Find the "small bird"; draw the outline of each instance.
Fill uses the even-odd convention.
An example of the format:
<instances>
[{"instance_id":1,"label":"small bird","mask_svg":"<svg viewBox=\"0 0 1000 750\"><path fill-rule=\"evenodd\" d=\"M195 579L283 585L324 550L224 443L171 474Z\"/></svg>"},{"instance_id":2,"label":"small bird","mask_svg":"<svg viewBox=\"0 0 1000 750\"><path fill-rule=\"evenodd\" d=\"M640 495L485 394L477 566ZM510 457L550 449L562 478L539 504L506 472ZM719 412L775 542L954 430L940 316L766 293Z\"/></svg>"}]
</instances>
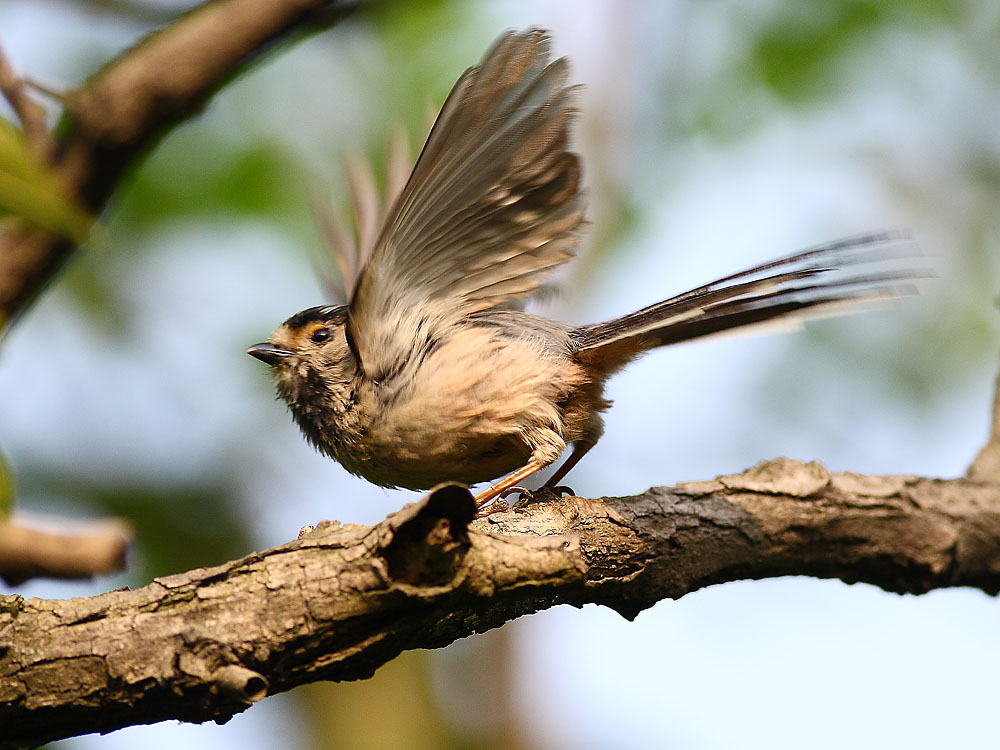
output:
<instances>
[{"instance_id":1,"label":"small bird","mask_svg":"<svg viewBox=\"0 0 1000 750\"><path fill-rule=\"evenodd\" d=\"M578 87L569 85L567 59L550 60L549 36L541 29L504 33L479 63L462 74L445 102L410 173L390 162L384 206L378 207L371 175L349 164L356 203L357 238L334 219L325 226L343 275L346 304L311 307L288 318L266 342L249 347L248 353L271 366L278 390L309 442L352 472L378 485L423 490L450 479L471 485L504 477L475 497L483 515L492 501L559 459L570 443L574 451L546 483L554 487L602 437L606 379L647 350L737 328L841 312L845 308L913 293L912 272L884 266L905 256L898 235L881 233L851 238L801 252L728 276L619 318L580 327L525 313L520 307L554 270L573 257L587 226L579 156L569 149Z\"/></svg>"}]
</instances>

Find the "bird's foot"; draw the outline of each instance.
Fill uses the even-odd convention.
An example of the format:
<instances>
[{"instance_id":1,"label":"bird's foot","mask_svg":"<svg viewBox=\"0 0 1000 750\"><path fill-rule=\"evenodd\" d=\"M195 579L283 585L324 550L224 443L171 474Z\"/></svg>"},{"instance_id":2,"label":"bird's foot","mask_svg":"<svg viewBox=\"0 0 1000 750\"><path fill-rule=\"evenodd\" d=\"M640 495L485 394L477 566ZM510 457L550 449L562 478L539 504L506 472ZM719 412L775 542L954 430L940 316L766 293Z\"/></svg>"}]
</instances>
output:
<instances>
[{"instance_id":1,"label":"bird's foot","mask_svg":"<svg viewBox=\"0 0 1000 750\"><path fill-rule=\"evenodd\" d=\"M532 492L521 486L512 486L500 492L494 501L483 504L479 508L473 518L482 518L498 512L504 512L521 503L532 499L534 495ZM513 495L519 495L518 499L512 503L508 502L507 498Z\"/></svg>"},{"instance_id":2,"label":"bird's foot","mask_svg":"<svg viewBox=\"0 0 1000 750\"><path fill-rule=\"evenodd\" d=\"M520 496L519 500L514 503L525 500L529 500L533 497L533 493L525 488L520 486L514 486L506 489L500 493L499 497L504 500L511 495L516 494Z\"/></svg>"},{"instance_id":3,"label":"bird's foot","mask_svg":"<svg viewBox=\"0 0 1000 750\"><path fill-rule=\"evenodd\" d=\"M473 517L475 519L484 518L494 513L508 511L510 507L506 500L501 496L491 502L487 502L479 507Z\"/></svg>"}]
</instances>

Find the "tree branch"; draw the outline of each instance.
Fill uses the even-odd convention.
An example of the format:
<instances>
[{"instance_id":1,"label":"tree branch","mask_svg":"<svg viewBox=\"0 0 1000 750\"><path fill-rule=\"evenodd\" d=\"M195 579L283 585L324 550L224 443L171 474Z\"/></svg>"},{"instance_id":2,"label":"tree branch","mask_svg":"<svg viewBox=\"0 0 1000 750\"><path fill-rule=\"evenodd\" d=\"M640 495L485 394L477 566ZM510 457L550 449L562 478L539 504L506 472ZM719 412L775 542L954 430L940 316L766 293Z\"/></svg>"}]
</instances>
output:
<instances>
[{"instance_id":1,"label":"tree branch","mask_svg":"<svg viewBox=\"0 0 1000 750\"><path fill-rule=\"evenodd\" d=\"M276 41L307 26L330 26L357 3L350 0L216 0L205 4L134 47L99 72L82 89L66 96L66 120L51 165L53 172L90 212L98 215L125 172L174 126L202 109L212 94ZM0 228L0 321L14 319L64 264L76 246L62 238L40 230L5 227ZM9 90L16 95L22 89L15 87Z\"/></svg>"},{"instance_id":2,"label":"tree branch","mask_svg":"<svg viewBox=\"0 0 1000 750\"><path fill-rule=\"evenodd\" d=\"M28 95L26 82L18 76L0 49L0 93L8 103L20 122L26 139L40 159L46 159L50 156L53 146L46 125L46 114L44 108Z\"/></svg>"},{"instance_id":3,"label":"tree branch","mask_svg":"<svg viewBox=\"0 0 1000 750\"><path fill-rule=\"evenodd\" d=\"M466 488L447 485L371 527L324 522L292 543L219 566L162 578L141 589L61 601L0 599L0 749L167 719L222 722L260 698L309 681L362 679L405 649L438 647L556 604L602 603L630 618L657 601L725 581L806 574L877 585L891 591L919 593L938 587L973 586L995 595L1000 589L1000 485L973 480L831 474L819 464L780 459L762 463L742 474L649 491L636 497L595 499L545 497L520 509L472 522L475 503Z\"/></svg>"},{"instance_id":4,"label":"tree branch","mask_svg":"<svg viewBox=\"0 0 1000 750\"><path fill-rule=\"evenodd\" d=\"M35 577L78 579L117 572L125 569L125 557L129 542L126 526L122 521L102 522L103 529L76 534L46 532L17 524L0 522L0 579L11 585L16 585Z\"/></svg>"}]
</instances>

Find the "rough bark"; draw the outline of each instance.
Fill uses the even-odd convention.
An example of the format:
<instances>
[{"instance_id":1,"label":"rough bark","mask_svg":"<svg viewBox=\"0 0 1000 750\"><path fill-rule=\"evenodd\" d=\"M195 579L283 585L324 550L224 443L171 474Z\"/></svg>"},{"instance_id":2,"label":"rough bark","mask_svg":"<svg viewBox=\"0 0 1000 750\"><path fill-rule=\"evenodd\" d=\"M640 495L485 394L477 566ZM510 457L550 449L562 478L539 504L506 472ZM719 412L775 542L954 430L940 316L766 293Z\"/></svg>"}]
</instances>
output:
<instances>
[{"instance_id":1,"label":"rough bark","mask_svg":"<svg viewBox=\"0 0 1000 750\"><path fill-rule=\"evenodd\" d=\"M447 485L371 527L324 522L291 543L226 564L159 579L144 588L72 600L0 599L0 749L167 719L222 722L260 698L309 681L362 679L405 649L438 647L522 615L560 604L602 603L630 618L657 601L725 581L803 574L873 584L891 591L919 593L938 587L972 586L995 595L1000 589L1000 485L994 479L938 479L829 473L821 465L780 459L760 464L742 474L649 491L636 497L594 499L541 497L522 508L473 521L474 502L466 489Z\"/></svg>"}]
</instances>

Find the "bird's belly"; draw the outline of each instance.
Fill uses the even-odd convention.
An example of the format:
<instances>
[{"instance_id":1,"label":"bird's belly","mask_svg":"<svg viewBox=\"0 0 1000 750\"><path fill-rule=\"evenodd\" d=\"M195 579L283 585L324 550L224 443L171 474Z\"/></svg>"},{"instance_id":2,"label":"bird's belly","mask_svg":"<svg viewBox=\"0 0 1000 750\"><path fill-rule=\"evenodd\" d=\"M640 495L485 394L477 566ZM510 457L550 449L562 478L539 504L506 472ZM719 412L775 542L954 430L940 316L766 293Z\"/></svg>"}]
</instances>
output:
<instances>
[{"instance_id":1,"label":"bird's belly","mask_svg":"<svg viewBox=\"0 0 1000 750\"><path fill-rule=\"evenodd\" d=\"M425 490L445 481L455 481L470 485L491 480L513 471L527 463L530 457L530 449L522 440L509 436L462 440L454 435L439 434L422 440L408 441L404 435L395 435L393 440L371 443L366 456L360 461L357 456L336 457L348 470L378 485L418 490Z\"/></svg>"},{"instance_id":2,"label":"bird's belly","mask_svg":"<svg viewBox=\"0 0 1000 750\"><path fill-rule=\"evenodd\" d=\"M349 451L335 456L348 470L380 485L424 490L446 480L471 484L495 479L525 465L538 445L540 433L547 435L549 445L578 437L564 431L563 410L579 385L569 363L540 349L536 342L497 338L494 331L471 327L453 334L411 372L402 371L396 382L383 383L364 394L370 401L361 412L372 416L358 432Z\"/></svg>"}]
</instances>

